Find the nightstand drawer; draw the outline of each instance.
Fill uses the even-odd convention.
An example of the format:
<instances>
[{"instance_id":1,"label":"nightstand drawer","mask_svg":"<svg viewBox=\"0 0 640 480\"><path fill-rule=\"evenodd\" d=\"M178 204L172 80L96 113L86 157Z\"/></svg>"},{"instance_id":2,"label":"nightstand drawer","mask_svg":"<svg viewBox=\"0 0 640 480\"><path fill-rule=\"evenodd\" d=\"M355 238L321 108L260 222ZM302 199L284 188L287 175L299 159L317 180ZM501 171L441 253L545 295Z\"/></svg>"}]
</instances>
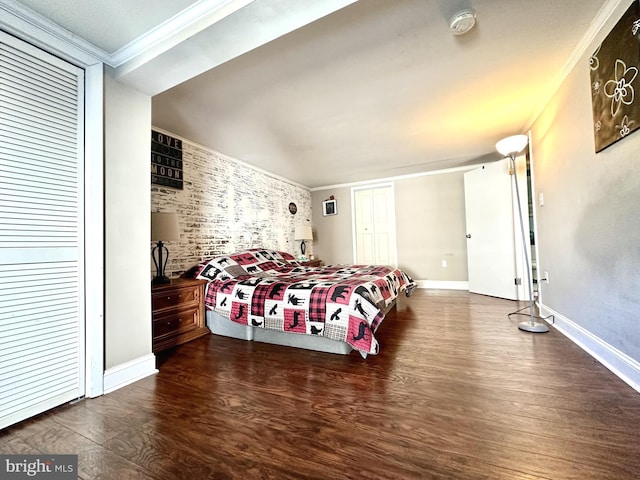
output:
<instances>
[{"instance_id":1,"label":"nightstand drawer","mask_svg":"<svg viewBox=\"0 0 640 480\"><path fill-rule=\"evenodd\" d=\"M153 337L155 338L170 334L172 335L181 332L195 328L200 322L200 310L198 306L194 306L193 308L172 312L162 316L157 316L153 321Z\"/></svg>"},{"instance_id":2,"label":"nightstand drawer","mask_svg":"<svg viewBox=\"0 0 640 480\"><path fill-rule=\"evenodd\" d=\"M204 288L207 282L202 280L179 278L171 280L171 283L152 286L152 331L153 335L152 346L154 353L176 346L210 333L209 329L205 326L204 311Z\"/></svg>"},{"instance_id":3,"label":"nightstand drawer","mask_svg":"<svg viewBox=\"0 0 640 480\"><path fill-rule=\"evenodd\" d=\"M165 292L152 294L152 310L155 311L187 304L198 304L200 301L200 294L199 296L200 288L197 286L192 286L190 287L175 289Z\"/></svg>"}]
</instances>

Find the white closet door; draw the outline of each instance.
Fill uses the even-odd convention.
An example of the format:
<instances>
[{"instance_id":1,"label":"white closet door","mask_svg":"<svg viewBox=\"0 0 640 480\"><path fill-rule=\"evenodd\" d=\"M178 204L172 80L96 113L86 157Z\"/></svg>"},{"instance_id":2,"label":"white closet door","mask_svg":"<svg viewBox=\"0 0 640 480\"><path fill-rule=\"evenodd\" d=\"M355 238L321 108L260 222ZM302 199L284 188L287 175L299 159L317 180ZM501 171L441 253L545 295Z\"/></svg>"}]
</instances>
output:
<instances>
[{"instance_id":1,"label":"white closet door","mask_svg":"<svg viewBox=\"0 0 640 480\"><path fill-rule=\"evenodd\" d=\"M84 395L84 339L83 128L84 79L82 70L0 31L0 428L4 427L66 402Z\"/></svg>"},{"instance_id":2,"label":"white closet door","mask_svg":"<svg viewBox=\"0 0 640 480\"><path fill-rule=\"evenodd\" d=\"M371 188L352 188L353 216L353 229L355 241L354 262L358 264L397 265L396 247L394 194L392 185L385 185Z\"/></svg>"}]
</instances>

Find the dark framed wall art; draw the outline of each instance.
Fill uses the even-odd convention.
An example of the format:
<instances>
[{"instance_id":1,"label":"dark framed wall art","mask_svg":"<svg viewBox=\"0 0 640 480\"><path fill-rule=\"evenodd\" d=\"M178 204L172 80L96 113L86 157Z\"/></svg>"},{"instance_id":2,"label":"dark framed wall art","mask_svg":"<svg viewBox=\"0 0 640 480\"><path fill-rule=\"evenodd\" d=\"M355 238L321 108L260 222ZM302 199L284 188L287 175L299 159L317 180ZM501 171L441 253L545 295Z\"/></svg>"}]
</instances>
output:
<instances>
[{"instance_id":1,"label":"dark framed wall art","mask_svg":"<svg viewBox=\"0 0 640 480\"><path fill-rule=\"evenodd\" d=\"M154 184L183 190L183 160L182 141L166 134L152 130L151 149L151 184Z\"/></svg>"},{"instance_id":2,"label":"dark framed wall art","mask_svg":"<svg viewBox=\"0 0 640 480\"><path fill-rule=\"evenodd\" d=\"M638 70L640 63L640 0L635 0L590 58L590 72L595 144L595 151L599 152L632 133L640 127L640 101L637 97L639 83Z\"/></svg>"},{"instance_id":3,"label":"dark framed wall art","mask_svg":"<svg viewBox=\"0 0 640 480\"><path fill-rule=\"evenodd\" d=\"M323 201L323 215L326 216L337 215L337 201L334 199L331 199Z\"/></svg>"}]
</instances>

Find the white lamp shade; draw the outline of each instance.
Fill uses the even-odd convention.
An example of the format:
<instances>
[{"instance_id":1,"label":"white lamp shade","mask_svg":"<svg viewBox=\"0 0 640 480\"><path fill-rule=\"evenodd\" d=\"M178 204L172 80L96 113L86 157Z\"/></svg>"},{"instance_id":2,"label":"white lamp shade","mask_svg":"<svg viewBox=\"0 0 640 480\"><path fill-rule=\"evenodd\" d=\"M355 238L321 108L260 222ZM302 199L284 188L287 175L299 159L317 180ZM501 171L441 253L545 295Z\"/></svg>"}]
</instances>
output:
<instances>
[{"instance_id":1,"label":"white lamp shade","mask_svg":"<svg viewBox=\"0 0 640 480\"><path fill-rule=\"evenodd\" d=\"M528 136L523 134L519 135L516 135L504 138L496 143L496 150L501 154L505 156L515 155L523 150L526 146L528 142Z\"/></svg>"},{"instance_id":2,"label":"white lamp shade","mask_svg":"<svg viewBox=\"0 0 640 480\"><path fill-rule=\"evenodd\" d=\"M177 216L177 213L169 213L151 212L151 241L176 241L180 239Z\"/></svg>"},{"instance_id":3,"label":"white lamp shade","mask_svg":"<svg viewBox=\"0 0 640 480\"><path fill-rule=\"evenodd\" d=\"M313 239L312 228L310 225L298 225L295 229L295 240L311 240Z\"/></svg>"}]
</instances>

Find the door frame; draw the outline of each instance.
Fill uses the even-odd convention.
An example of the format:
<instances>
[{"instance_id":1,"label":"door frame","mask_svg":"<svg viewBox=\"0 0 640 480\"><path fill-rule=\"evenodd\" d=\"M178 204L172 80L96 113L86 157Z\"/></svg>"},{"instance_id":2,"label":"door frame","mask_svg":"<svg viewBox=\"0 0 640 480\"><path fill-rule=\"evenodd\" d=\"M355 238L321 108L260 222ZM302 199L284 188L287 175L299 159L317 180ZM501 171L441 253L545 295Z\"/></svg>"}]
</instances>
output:
<instances>
[{"instance_id":1,"label":"door frame","mask_svg":"<svg viewBox=\"0 0 640 480\"><path fill-rule=\"evenodd\" d=\"M521 193L520 198L525 231L530 237L532 232L535 240L534 249L528 248L530 276L535 302L536 294L540 295L540 288L541 274L539 258L537 227L537 218L534 173L533 155L531 145L531 131L528 132L529 142L526 148L515 160L516 171L514 175ZM514 237L516 249L516 274L522 281L517 287L517 296L520 301L529 301L529 292L527 284L527 273L525 269L525 263L517 208L516 192L512 180L512 189L514 220ZM536 263L536 275L534 278L533 259L533 253L535 253ZM531 215L529 211L529 195L531 195ZM527 160L529 163L528 168L531 175L527 175ZM537 288L533 280L537 280Z\"/></svg>"},{"instance_id":2,"label":"door frame","mask_svg":"<svg viewBox=\"0 0 640 480\"><path fill-rule=\"evenodd\" d=\"M538 236L537 214L538 197L537 199L536 195L534 168L534 158L532 146L532 138L531 131L528 131L528 135L529 139L525 156L525 162L528 158L529 164L530 176L525 181L525 183L531 196L532 216L532 220L531 224L533 229L533 233L535 241L534 247L536 263L536 273L537 287L533 285L534 295L534 301L540 301L541 290L540 285L542 280L543 272L540 266L540 260ZM533 283L533 258L530 257L531 278ZM525 299L528 295L528 291L524 297Z\"/></svg>"},{"instance_id":3,"label":"door frame","mask_svg":"<svg viewBox=\"0 0 640 480\"><path fill-rule=\"evenodd\" d=\"M516 285L516 292L517 300L522 301L529 301L529 291L527 283L528 274L533 282L532 271L532 257L530 251L530 247L528 252L530 272L527 274L525 267L525 252L523 252L523 241L520 226L520 219L519 215L522 215L525 233L530 239L530 230L528 200L529 192L526 171L526 151L515 157L515 171L511 173L512 206L513 214L513 236L515 251L515 274L516 278L520 279L520 283ZM520 200L521 212L518 212L518 200L516 196L517 192L515 186L515 182L517 182L520 195ZM530 245L529 239L524 240Z\"/></svg>"},{"instance_id":4,"label":"door frame","mask_svg":"<svg viewBox=\"0 0 640 480\"><path fill-rule=\"evenodd\" d=\"M384 182L378 183L355 186L351 188L351 213L352 217L351 221L352 229L352 251L353 263L357 265L357 247L356 224L356 218L355 197L356 191L371 190L381 188L389 188L391 196L391 217L393 244L393 266L397 267L398 263L397 240L396 207L395 209L395 182Z\"/></svg>"}]
</instances>

